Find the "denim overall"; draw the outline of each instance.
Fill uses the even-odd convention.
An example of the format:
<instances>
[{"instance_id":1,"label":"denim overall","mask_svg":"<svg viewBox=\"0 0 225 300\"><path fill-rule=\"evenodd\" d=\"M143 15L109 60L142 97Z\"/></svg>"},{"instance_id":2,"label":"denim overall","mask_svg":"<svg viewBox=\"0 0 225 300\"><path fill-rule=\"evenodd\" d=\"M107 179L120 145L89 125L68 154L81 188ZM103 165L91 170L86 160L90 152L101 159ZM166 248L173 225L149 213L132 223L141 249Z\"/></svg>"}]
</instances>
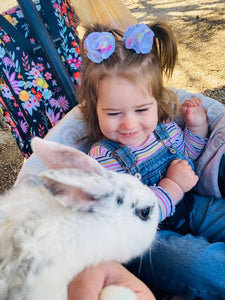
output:
<instances>
[{"instance_id":1,"label":"denim overall","mask_svg":"<svg viewBox=\"0 0 225 300\"><path fill-rule=\"evenodd\" d=\"M121 165L124 170L128 173L135 176L141 180L145 184L149 186L155 185L159 182L161 178L165 177L167 170L169 166L172 161L179 158L187 160L187 159L181 152L177 150L175 146L171 144L170 138L165 125L163 124L158 124L154 133L159 143L163 143L165 147L159 151L155 153L149 158L141 162L137 166L136 157L131 151L128 146L124 146L116 142L104 139L97 143L103 146L111 151L112 155ZM192 167L193 169L193 164L189 162ZM169 143L169 146L165 145Z\"/></svg>"}]
</instances>

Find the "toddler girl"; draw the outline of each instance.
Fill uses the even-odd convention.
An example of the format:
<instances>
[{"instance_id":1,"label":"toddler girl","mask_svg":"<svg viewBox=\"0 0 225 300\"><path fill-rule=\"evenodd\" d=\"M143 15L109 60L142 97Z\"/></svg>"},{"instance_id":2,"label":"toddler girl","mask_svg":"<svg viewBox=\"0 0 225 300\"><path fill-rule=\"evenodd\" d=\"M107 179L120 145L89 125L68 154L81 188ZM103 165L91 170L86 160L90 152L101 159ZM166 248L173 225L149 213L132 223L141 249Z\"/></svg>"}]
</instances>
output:
<instances>
[{"instance_id":1,"label":"toddler girl","mask_svg":"<svg viewBox=\"0 0 225 300\"><path fill-rule=\"evenodd\" d=\"M126 172L137 177L154 191L158 198L160 210L159 222L175 212L175 204L183 197L183 193L189 191L196 183L198 179L193 170L195 161L201 154L207 140L208 124L205 110L202 108L200 99L196 98L188 100L182 105L181 110L186 126L183 131L172 119L179 108L175 94L163 86L163 73L171 77L177 57L177 44L173 33L167 25L159 21L151 25L140 24L129 26L124 35L120 31L111 29L103 25L96 24L88 28L82 42L83 66L82 82L80 90L81 108L84 118L87 122L89 139L94 143L89 154L105 167L116 172Z\"/></svg>"}]
</instances>

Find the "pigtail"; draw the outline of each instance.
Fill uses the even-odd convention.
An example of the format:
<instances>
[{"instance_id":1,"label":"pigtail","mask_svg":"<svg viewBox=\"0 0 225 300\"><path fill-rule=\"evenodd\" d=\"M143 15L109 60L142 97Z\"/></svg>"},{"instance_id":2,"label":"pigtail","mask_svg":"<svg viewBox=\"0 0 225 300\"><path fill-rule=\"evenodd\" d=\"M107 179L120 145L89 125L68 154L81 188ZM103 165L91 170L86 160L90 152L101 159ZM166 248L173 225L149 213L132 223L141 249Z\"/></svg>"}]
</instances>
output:
<instances>
[{"instance_id":1,"label":"pigtail","mask_svg":"<svg viewBox=\"0 0 225 300\"><path fill-rule=\"evenodd\" d=\"M161 21L156 21L155 23L151 24L148 25L155 35L154 43L153 44L153 48L156 52L161 62L161 65L163 70L168 77L171 77L173 72L174 68L177 58L177 43L176 38L173 32L169 26L165 23Z\"/></svg>"}]
</instances>

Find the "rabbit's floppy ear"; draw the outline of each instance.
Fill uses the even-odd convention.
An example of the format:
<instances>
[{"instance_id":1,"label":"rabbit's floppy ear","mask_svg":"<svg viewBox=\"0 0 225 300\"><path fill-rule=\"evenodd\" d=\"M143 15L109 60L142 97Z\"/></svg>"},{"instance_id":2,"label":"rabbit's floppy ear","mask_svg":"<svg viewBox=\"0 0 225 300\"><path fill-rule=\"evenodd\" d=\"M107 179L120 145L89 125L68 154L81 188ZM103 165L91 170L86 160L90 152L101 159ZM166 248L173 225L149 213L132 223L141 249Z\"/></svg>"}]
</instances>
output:
<instances>
[{"instance_id":1,"label":"rabbit's floppy ear","mask_svg":"<svg viewBox=\"0 0 225 300\"><path fill-rule=\"evenodd\" d=\"M73 169L69 169L49 170L44 171L39 175L43 184L55 197L60 203L74 211L79 210L85 211L90 209L93 204L93 201L104 198L108 196L113 192L114 188L113 184L102 176L98 174L80 170L81 169Z\"/></svg>"},{"instance_id":2,"label":"rabbit's floppy ear","mask_svg":"<svg viewBox=\"0 0 225 300\"><path fill-rule=\"evenodd\" d=\"M35 153L48 169L74 168L76 168L99 174L104 174L105 170L99 163L92 158L88 156L84 153L71 147L41 138L37 137L33 138L31 144L34 155Z\"/></svg>"}]
</instances>

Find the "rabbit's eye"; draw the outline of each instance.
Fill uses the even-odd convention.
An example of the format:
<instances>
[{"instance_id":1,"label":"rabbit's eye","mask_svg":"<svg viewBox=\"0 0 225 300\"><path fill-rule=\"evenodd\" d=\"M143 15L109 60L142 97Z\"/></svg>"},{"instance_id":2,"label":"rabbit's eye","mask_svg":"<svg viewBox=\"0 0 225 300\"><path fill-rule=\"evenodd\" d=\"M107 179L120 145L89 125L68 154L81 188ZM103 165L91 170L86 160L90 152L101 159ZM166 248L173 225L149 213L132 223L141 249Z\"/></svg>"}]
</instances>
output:
<instances>
[{"instance_id":1,"label":"rabbit's eye","mask_svg":"<svg viewBox=\"0 0 225 300\"><path fill-rule=\"evenodd\" d=\"M137 215L141 218L139 219L146 220L147 220L149 216L151 209L150 207L146 207L148 208L140 209L136 209L135 211L136 215Z\"/></svg>"},{"instance_id":2,"label":"rabbit's eye","mask_svg":"<svg viewBox=\"0 0 225 300\"><path fill-rule=\"evenodd\" d=\"M117 204L119 205L123 204L123 200L122 197L118 196L117 199Z\"/></svg>"}]
</instances>

